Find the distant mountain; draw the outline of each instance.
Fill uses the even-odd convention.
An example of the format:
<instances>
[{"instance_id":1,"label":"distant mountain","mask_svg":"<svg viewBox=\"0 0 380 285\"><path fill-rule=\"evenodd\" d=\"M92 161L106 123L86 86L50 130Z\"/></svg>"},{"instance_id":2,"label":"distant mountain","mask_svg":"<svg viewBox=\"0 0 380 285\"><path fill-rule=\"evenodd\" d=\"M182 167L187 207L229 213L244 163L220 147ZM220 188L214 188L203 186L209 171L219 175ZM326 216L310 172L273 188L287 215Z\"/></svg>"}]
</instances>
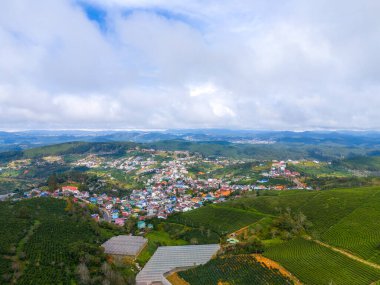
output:
<instances>
[{"instance_id":1,"label":"distant mountain","mask_svg":"<svg viewBox=\"0 0 380 285\"><path fill-rule=\"evenodd\" d=\"M211 142L220 141L232 143L247 144L288 144L323 145L333 145L362 147L373 148L380 148L380 132L339 131L333 132L310 131L302 132L280 131L229 130L217 129L178 129L174 130L161 130L153 131L149 130L145 131L141 130L123 131L93 131L71 130L62 130L48 131L42 130L11 132L0 132L0 151L20 150L42 146L75 141L90 142L129 142L148 143L173 140L177 140L193 142Z\"/></svg>"}]
</instances>

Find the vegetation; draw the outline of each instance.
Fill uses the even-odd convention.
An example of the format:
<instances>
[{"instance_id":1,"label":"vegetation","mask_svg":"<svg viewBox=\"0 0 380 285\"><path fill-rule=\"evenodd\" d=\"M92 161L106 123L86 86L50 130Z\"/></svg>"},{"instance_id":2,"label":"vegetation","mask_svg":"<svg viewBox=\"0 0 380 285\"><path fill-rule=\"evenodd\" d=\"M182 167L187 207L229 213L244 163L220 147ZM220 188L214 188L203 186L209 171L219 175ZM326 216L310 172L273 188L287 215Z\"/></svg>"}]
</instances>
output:
<instances>
[{"instance_id":1,"label":"vegetation","mask_svg":"<svg viewBox=\"0 0 380 285\"><path fill-rule=\"evenodd\" d=\"M256 258L250 255L235 255L231 256L220 257L210 260L208 263L186 271L179 272L180 277L187 281L192 285L216 285L225 282L228 284L244 285L249 284L271 284L275 285L294 284L291 280L281 274L277 269L273 269L268 267L256 260Z\"/></svg>"},{"instance_id":2,"label":"vegetation","mask_svg":"<svg viewBox=\"0 0 380 285\"><path fill-rule=\"evenodd\" d=\"M249 224L251 224L259 220L264 217L264 215L256 212L250 211L246 211L239 209L218 205L209 205L195 210L170 217L169 221L182 224L193 227L203 227L211 230L221 235L237 230Z\"/></svg>"},{"instance_id":3,"label":"vegetation","mask_svg":"<svg viewBox=\"0 0 380 285\"><path fill-rule=\"evenodd\" d=\"M330 228L321 236L322 240L330 244L350 251L363 258L380 264L380 233L379 229L380 211L380 192L376 192L369 201L353 211Z\"/></svg>"},{"instance_id":4,"label":"vegetation","mask_svg":"<svg viewBox=\"0 0 380 285\"><path fill-rule=\"evenodd\" d=\"M354 260L311 241L306 240L301 238L297 238L288 242L268 248L264 255L281 263L284 267L297 276L300 280L306 284L334 284L338 285L357 284L369 284L380 279L380 270L371 267Z\"/></svg>"},{"instance_id":5,"label":"vegetation","mask_svg":"<svg viewBox=\"0 0 380 285\"><path fill-rule=\"evenodd\" d=\"M111 284L124 284L132 280L123 276L123 272L107 262L106 257L99 246L106 239L115 234L122 233L117 228L103 228L89 218L86 205L80 206L69 201L49 198L36 198L17 202L2 202L0 206L0 227L7 230L0 232L1 256L0 261L1 283L32 284L98 284L104 282L115 282Z\"/></svg>"}]
</instances>

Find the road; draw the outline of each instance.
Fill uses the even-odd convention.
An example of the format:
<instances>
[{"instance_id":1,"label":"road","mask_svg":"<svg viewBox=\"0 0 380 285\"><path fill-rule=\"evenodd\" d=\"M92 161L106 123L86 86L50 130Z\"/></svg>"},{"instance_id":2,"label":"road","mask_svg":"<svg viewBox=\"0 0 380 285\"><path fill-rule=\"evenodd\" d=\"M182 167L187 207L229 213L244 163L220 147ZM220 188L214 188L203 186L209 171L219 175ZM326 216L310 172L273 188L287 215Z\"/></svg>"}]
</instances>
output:
<instances>
[{"instance_id":1,"label":"road","mask_svg":"<svg viewBox=\"0 0 380 285\"><path fill-rule=\"evenodd\" d=\"M110 214L107 210L100 207L99 206L99 210L102 212L103 216L103 219L107 222L111 223L112 222L112 218ZM84 199L80 198L78 198L78 199L87 204L91 203L90 202Z\"/></svg>"},{"instance_id":2,"label":"road","mask_svg":"<svg viewBox=\"0 0 380 285\"><path fill-rule=\"evenodd\" d=\"M0 195L0 201L6 200L8 198L16 194L12 193L8 193L10 194Z\"/></svg>"},{"instance_id":3,"label":"road","mask_svg":"<svg viewBox=\"0 0 380 285\"><path fill-rule=\"evenodd\" d=\"M111 223L112 220L111 216L107 210L100 208L99 208L103 214L103 219L107 222Z\"/></svg>"}]
</instances>

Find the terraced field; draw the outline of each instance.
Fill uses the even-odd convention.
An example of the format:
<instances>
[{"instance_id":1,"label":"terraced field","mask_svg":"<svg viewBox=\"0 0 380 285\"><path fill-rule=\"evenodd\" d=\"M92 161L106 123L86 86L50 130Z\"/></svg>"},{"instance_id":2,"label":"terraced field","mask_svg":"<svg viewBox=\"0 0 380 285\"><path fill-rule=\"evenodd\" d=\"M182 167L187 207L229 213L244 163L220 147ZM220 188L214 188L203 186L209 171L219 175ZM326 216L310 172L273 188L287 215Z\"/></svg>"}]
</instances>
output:
<instances>
[{"instance_id":1,"label":"terraced field","mask_svg":"<svg viewBox=\"0 0 380 285\"><path fill-rule=\"evenodd\" d=\"M300 238L269 248L264 254L265 256L281 263L287 269L298 277L304 283L310 285L330 284L343 285L353 285L370 284L376 281L380 280L380 270L373 268L333 251L314 242Z\"/></svg>"},{"instance_id":2,"label":"terraced field","mask_svg":"<svg viewBox=\"0 0 380 285\"><path fill-rule=\"evenodd\" d=\"M265 284L278 285L294 284L291 280L284 276L276 269L269 268L259 262L252 255L241 255L237 256L232 256L221 258L213 259L206 264L183 272L178 272L179 276L192 285L214 285L221 284L218 282L226 282L226 284L244 285L248 284L263 285Z\"/></svg>"},{"instance_id":3,"label":"terraced field","mask_svg":"<svg viewBox=\"0 0 380 285\"><path fill-rule=\"evenodd\" d=\"M322 240L330 244L347 250L363 258L380 264L380 231L379 227L380 215L380 193L377 193L372 197L371 201L358 208L334 225L322 235Z\"/></svg>"}]
</instances>

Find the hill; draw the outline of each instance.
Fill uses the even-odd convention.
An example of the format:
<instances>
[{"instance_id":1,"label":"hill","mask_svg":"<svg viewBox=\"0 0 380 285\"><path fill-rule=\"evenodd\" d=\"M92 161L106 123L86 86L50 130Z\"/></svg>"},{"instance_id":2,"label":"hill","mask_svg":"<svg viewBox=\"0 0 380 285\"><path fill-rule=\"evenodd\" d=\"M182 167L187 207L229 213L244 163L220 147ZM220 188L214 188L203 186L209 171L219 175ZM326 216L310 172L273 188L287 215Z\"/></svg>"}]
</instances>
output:
<instances>
[{"instance_id":1,"label":"hill","mask_svg":"<svg viewBox=\"0 0 380 285\"><path fill-rule=\"evenodd\" d=\"M116 279L125 281L123 276L118 271L111 268L106 261L105 256L99 247L104 240L118 233L117 229L112 230L101 227L89 218L86 208L78 207L70 202L63 200L48 198L36 198L17 202L0 202L0 227L4 230L0 231L0 266L1 284L39 284L43 285L58 284L78 284L85 279L96 284L103 282L115 282Z\"/></svg>"},{"instance_id":2,"label":"hill","mask_svg":"<svg viewBox=\"0 0 380 285\"><path fill-rule=\"evenodd\" d=\"M362 188L339 189L324 191L288 191L280 192L268 191L266 196L258 196L251 195L221 204L207 206L200 209L174 216L170 221L195 226L209 228L222 236L235 231L239 228L247 227L246 235L251 235L261 238L265 246L264 255L278 262L306 284L350 284L368 284L380 279L380 232L378 228L378 221L380 217L380 188L376 187ZM305 233L297 237L295 233L282 239L272 238L269 225L277 221L279 216L289 212L296 213L301 212L310 222L313 226L308 227ZM243 215L247 219L239 219ZM343 254L337 250L349 253Z\"/></svg>"}]
</instances>

